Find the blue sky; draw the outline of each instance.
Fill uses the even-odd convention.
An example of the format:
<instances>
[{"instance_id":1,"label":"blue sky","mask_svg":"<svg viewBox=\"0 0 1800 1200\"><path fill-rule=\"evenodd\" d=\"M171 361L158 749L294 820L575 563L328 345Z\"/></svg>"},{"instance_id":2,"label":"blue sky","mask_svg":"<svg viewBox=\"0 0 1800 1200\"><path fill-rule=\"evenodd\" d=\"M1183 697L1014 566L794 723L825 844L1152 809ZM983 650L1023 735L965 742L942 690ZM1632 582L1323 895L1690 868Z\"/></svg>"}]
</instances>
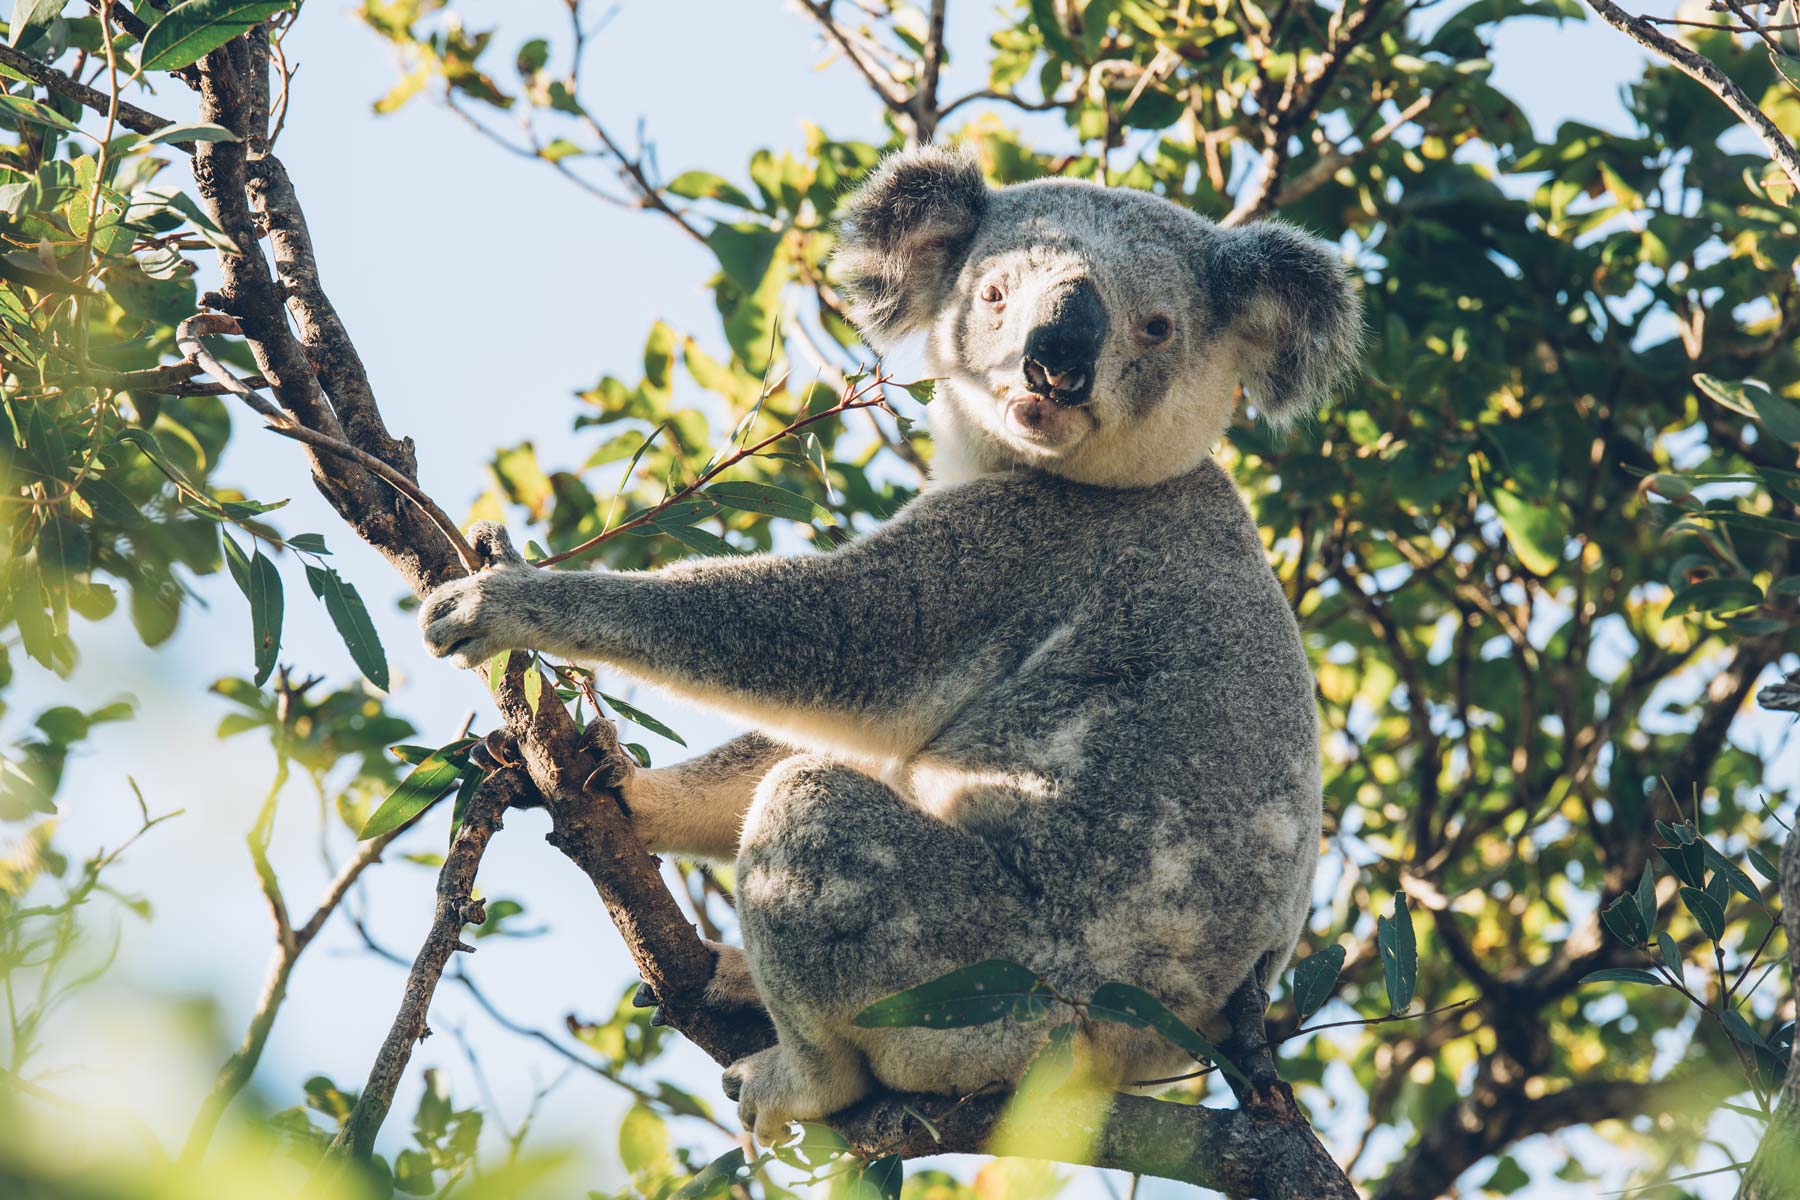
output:
<instances>
[{"instance_id":1,"label":"blue sky","mask_svg":"<svg viewBox=\"0 0 1800 1200\"><path fill-rule=\"evenodd\" d=\"M326 285L361 350L391 427L417 439L424 487L457 515L485 484L482 465L493 446L532 438L547 462L576 460L595 438L570 434L571 395L607 371L633 375L652 318L709 337L717 323L704 283L713 260L660 216L602 206L537 165L497 152L427 100L382 119L369 110L398 74L384 46L335 0L313 0L287 48L301 66L281 151L307 210ZM144 702L138 721L105 729L97 751L73 763L64 790L64 847L78 850L118 841L135 819L126 774L138 780L153 811L186 808L127 858L117 880L157 905L154 923L127 922L120 960L103 992L66 1017L42 1063L68 1066L63 1091L131 1108L169 1141L178 1140L225 1046L197 1037L185 1000L207 997L233 1039L253 1006L270 946L269 928L242 843L273 768L267 746L212 737L225 706L203 695L212 678L248 671L249 617L228 582L202 581L214 613L191 614L170 644L147 651L118 619L84 636L85 662L69 684L30 680L14 711L126 691ZM666 177L701 166L737 178L753 149L797 145L805 119L841 135L881 140L878 108L857 76L841 65L819 71L819 44L805 18L775 3L625 1L590 52L591 101L612 130L629 138L642 118ZM543 816L512 814L482 868L484 891L519 898L555 931L531 940L486 940L468 966L516 1018L555 1029L566 1011L602 1016L631 972L588 882L541 840ZM472 708L482 729L492 721L481 682L426 659L391 572L316 499L294 447L242 422L222 475L261 499L293 498L281 526L322 532L369 600L395 670L395 710L418 724L422 741L446 740ZM302 960L258 1078L278 1104L297 1102L299 1080L318 1071L357 1086L392 1015L402 973L365 956L335 930ZM1495 84L1524 104L1542 134L1566 116L1617 127L1619 87L1638 71L1636 51L1608 28L1530 22L1505 32L1496 50ZM462 1028L480 1056L508 1119L517 1121L534 1086L559 1073L557 1060L498 1030L448 987L433 1010L435 1029ZM567 1083L540 1125L544 1138L585 1142L595 1160L582 1185L605 1186L621 1094L582 1076ZM396 859L370 875L372 924L384 942L410 956L430 916L432 873ZM274 856L293 905L307 903L323 884L312 799L296 784L284 801ZM334 632L292 579L284 659L342 683L353 670ZM955 3L946 93L981 86L992 6ZM473 28L502 20L500 65L524 36L562 27L562 5L551 0L461 4ZM395 1114L409 1113L419 1067L446 1066L465 1099L474 1086L455 1040L445 1035L422 1046ZM655 707L701 749L730 732L716 720L660 700ZM682 1081L721 1103L711 1062L685 1047L672 1060ZM443 834L435 823L407 845L435 850ZM188 98L171 86L159 100L171 116Z\"/></svg>"}]
</instances>

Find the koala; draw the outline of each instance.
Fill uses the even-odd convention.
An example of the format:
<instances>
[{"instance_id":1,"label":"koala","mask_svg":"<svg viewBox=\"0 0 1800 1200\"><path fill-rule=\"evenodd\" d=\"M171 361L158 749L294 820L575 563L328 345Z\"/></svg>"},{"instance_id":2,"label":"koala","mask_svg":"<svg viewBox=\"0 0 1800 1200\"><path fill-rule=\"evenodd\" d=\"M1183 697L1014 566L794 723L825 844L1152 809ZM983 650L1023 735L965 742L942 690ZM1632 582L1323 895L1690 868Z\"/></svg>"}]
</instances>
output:
<instances>
[{"instance_id":1,"label":"koala","mask_svg":"<svg viewBox=\"0 0 1800 1200\"><path fill-rule=\"evenodd\" d=\"M776 1141L790 1120L822 1118L878 1089L956 1094L1017 1080L1045 1041L1050 1022L956 1029L858 1028L852 1018L872 1001L984 959L1014 959L1077 998L1114 979L1146 989L1194 1027L1218 1029L1224 1000L1255 971L1281 971L1302 931L1319 850L1321 794L1314 684L1298 630L1241 496L1212 456L1243 391L1265 419L1286 423L1311 410L1353 364L1361 332L1357 295L1345 266L1328 246L1276 221L1227 230L1158 196L1057 179L990 189L972 158L930 145L889 157L848 200L835 261L860 332L878 353L922 333L928 371L942 381L928 413L935 446L930 485L883 527L830 553L702 559L643 573L537 571L515 556L429 595L419 616L429 651L470 667L505 649L531 648L614 669L745 722L757 731L680 766L614 770L636 827L651 851L735 860L743 949L720 947L711 1000L766 1008L780 1041L728 1068L725 1088L759 1138ZM1097 1023L1083 1038L1082 1059L1100 1080L1118 1087L1184 1070L1184 1057L1151 1033Z\"/></svg>"}]
</instances>

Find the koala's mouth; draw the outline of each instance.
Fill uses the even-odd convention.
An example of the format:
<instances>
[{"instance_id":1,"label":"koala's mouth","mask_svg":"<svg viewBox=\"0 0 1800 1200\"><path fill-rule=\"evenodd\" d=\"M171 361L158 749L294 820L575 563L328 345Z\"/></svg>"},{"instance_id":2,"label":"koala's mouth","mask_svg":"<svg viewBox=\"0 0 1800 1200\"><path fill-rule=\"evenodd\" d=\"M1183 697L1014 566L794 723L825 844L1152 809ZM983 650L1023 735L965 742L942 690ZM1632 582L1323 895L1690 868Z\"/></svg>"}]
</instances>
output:
<instances>
[{"instance_id":1,"label":"koala's mouth","mask_svg":"<svg viewBox=\"0 0 1800 1200\"><path fill-rule=\"evenodd\" d=\"M1065 449L1083 438L1095 428L1096 422L1086 408L1072 408L1049 397L1028 392L1008 394L1001 402L1001 419L1007 433L1030 447L1045 451L1055 451Z\"/></svg>"}]
</instances>

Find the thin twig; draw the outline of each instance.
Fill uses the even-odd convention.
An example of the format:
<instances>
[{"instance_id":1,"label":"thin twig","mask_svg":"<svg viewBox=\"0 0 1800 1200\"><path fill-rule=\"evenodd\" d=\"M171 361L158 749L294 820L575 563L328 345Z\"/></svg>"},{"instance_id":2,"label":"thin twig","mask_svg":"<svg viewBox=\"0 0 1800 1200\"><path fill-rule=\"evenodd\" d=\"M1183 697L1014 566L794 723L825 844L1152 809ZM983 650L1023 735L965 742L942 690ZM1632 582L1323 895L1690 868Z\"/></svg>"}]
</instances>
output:
<instances>
[{"instance_id":1,"label":"thin twig","mask_svg":"<svg viewBox=\"0 0 1800 1200\"><path fill-rule=\"evenodd\" d=\"M857 384L847 384L843 398L836 405L793 422L774 434L730 454L700 474L696 479L630 519L612 527L568 550L534 562L536 566L546 568L580 557L614 537L650 522L669 508L692 496L719 475L777 442L813 424L854 410L881 406L887 403L880 387L893 379L878 369L873 378Z\"/></svg>"}]
</instances>

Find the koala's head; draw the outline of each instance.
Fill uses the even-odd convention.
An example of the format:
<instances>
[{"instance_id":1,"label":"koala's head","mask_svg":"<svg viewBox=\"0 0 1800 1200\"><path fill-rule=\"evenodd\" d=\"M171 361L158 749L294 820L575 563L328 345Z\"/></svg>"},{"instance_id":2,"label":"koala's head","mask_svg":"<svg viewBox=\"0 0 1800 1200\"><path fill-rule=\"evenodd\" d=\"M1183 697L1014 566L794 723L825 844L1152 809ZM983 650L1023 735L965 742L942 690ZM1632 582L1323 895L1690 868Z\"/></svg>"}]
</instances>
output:
<instances>
[{"instance_id":1,"label":"koala's head","mask_svg":"<svg viewBox=\"0 0 1800 1200\"><path fill-rule=\"evenodd\" d=\"M1312 410L1352 362L1360 340L1359 303L1345 266L1330 246L1276 221L1227 230L1167 200L1141 192L1055 179L990 189L971 156L929 145L890 157L847 202L836 261L852 302L851 316L872 348L883 353L910 334L925 332L928 370L948 381L930 411L940 480L1032 466L1091 483L1139 487L1189 470L1211 451L1230 421L1240 383L1263 417L1282 424Z\"/></svg>"}]
</instances>

